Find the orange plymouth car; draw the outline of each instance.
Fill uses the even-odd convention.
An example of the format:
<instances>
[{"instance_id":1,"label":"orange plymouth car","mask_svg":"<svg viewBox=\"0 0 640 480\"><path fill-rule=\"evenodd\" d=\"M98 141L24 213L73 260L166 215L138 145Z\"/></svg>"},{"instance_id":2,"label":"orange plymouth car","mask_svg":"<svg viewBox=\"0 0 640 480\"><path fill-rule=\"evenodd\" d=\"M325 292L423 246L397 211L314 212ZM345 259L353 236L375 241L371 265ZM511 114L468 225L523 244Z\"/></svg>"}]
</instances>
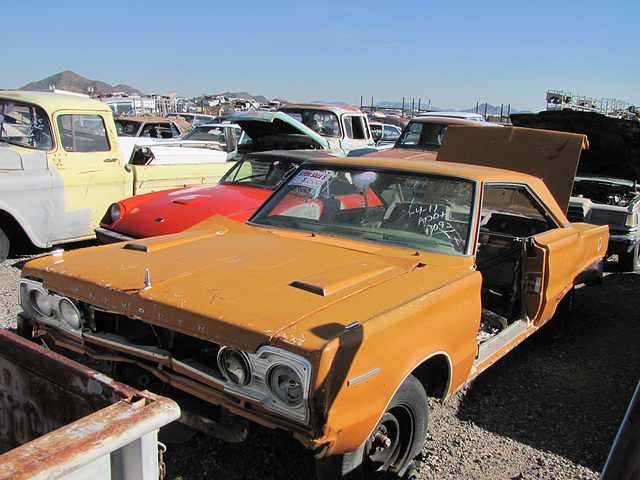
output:
<instances>
[{"instance_id":1,"label":"orange plymouth car","mask_svg":"<svg viewBox=\"0 0 640 480\"><path fill-rule=\"evenodd\" d=\"M288 431L316 455L318 478L402 478L411 468L426 439L429 396L445 399L540 328L562 323L575 285L599 283L608 237L607 227L570 222L543 180L527 174L470 163L481 153L476 145L463 163L375 158L324 158L308 160L282 184L245 224L216 215L181 233L55 254L26 263L20 282L19 333L32 338L44 338L50 346L106 361L111 375L135 387L158 392L176 399L183 409L182 423L231 441L243 440L249 421ZM541 162L558 169L565 156L576 164L584 137L572 134L550 133L557 142L549 157ZM486 127L508 144L523 132Z\"/></svg>"}]
</instances>

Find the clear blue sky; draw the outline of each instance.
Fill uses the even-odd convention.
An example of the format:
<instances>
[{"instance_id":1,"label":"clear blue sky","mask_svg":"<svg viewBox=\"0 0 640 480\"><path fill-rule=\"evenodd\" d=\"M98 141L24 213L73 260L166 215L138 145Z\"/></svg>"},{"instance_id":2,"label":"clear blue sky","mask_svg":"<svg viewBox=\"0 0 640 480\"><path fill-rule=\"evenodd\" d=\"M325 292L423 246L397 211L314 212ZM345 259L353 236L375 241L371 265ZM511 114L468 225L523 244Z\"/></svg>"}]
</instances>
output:
<instances>
[{"instance_id":1,"label":"clear blue sky","mask_svg":"<svg viewBox=\"0 0 640 480\"><path fill-rule=\"evenodd\" d=\"M282 97L290 101L342 101L352 104L374 101L431 100L434 107L464 109L482 103L512 105L514 109L538 111L545 108L545 91L554 88L593 98L614 98L640 105L640 58L638 43L640 28L640 2L636 0L532 1L411 0L391 1L219 1L213 0L181 1L113 1L105 2L32 0L27 2L2 1L4 14L0 89L17 88L66 70L114 85L124 83L149 94L176 91L187 97L230 91L245 91L270 98Z\"/></svg>"}]
</instances>

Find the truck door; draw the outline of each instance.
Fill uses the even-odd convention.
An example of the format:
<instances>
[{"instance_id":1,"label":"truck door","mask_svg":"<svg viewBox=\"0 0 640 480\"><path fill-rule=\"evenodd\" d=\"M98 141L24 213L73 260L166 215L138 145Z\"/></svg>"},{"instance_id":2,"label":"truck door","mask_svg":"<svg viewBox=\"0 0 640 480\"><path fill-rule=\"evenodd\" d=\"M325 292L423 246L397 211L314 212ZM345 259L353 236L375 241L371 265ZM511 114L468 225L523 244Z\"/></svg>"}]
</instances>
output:
<instances>
[{"instance_id":1,"label":"truck door","mask_svg":"<svg viewBox=\"0 0 640 480\"><path fill-rule=\"evenodd\" d=\"M352 150L376 146L372 138L367 119L364 115L343 115L342 120L344 132L343 138L341 141L341 148L347 153Z\"/></svg>"},{"instance_id":2,"label":"truck door","mask_svg":"<svg viewBox=\"0 0 640 480\"><path fill-rule=\"evenodd\" d=\"M132 175L123 164L115 130L110 131L102 112L91 113L83 112L63 112L56 115L54 121L58 142L51 157L49 167L53 174L52 209L54 217L52 221L52 243L59 243L66 240L94 237L93 229L99 225L100 220L111 203L132 195Z\"/></svg>"}]
</instances>

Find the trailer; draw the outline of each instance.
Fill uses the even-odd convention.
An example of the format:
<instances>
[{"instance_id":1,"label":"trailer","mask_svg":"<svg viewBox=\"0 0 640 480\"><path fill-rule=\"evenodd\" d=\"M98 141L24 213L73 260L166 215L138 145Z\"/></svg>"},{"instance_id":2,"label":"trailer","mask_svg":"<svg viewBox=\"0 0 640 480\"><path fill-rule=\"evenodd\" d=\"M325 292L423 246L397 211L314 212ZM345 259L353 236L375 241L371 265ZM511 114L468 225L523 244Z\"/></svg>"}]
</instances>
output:
<instances>
[{"instance_id":1,"label":"trailer","mask_svg":"<svg viewBox=\"0 0 640 480\"><path fill-rule=\"evenodd\" d=\"M132 388L7 331L0 330L0 480L24 478L34 479L155 480L163 477L162 445L158 443L158 429L181 416L179 407L170 399Z\"/></svg>"}]
</instances>

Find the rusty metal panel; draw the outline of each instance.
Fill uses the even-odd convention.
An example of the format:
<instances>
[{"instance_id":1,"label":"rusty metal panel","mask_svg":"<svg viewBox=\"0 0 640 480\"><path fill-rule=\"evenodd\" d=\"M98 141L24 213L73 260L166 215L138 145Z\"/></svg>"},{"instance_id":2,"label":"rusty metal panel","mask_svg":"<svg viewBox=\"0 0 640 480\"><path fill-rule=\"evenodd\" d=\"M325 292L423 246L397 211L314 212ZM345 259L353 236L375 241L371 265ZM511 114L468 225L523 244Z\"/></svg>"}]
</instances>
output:
<instances>
[{"instance_id":1,"label":"rusty metal panel","mask_svg":"<svg viewBox=\"0 0 640 480\"><path fill-rule=\"evenodd\" d=\"M35 479L41 478L144 479L158 478L157 429L179 417L179 408L173 401L147 392L140 392L6 331L0 329L0 451L5 453L0 456L0 480L25 476Z\"/></svg>"},{"instance_id":2,"label":"rusty metal panel","mask_svg":"<svg viewBox=\"0 0 640 480\"><path fill-rule=\"evenodd\" d=\"M619 430L602 473L601 480L633 480L639 478L640 474L640 383L639 383L634 394Z\"/></svg>"}]
</instances>

